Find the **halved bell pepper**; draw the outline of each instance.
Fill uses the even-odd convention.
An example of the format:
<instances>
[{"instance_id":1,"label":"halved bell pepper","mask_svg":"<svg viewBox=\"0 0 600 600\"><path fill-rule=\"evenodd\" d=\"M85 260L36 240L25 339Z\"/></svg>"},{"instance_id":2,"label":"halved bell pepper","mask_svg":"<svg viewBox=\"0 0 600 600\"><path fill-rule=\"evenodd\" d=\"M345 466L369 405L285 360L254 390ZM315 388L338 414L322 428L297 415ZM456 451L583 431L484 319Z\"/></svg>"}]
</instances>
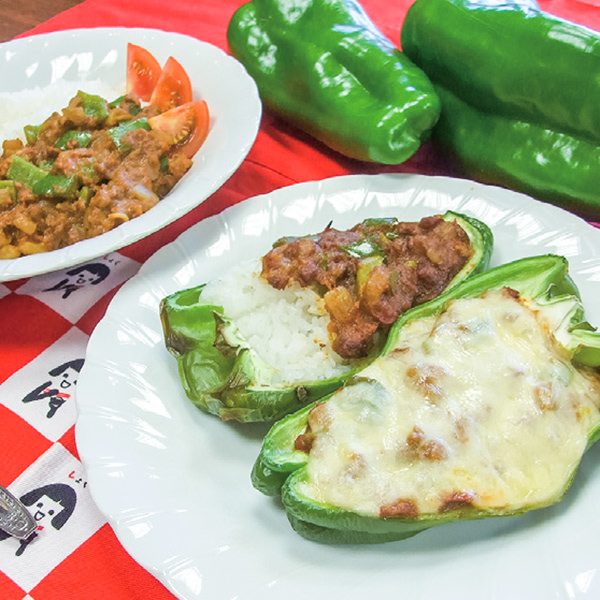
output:
<instances>
[{"instance_id":1,"label":"halved bell pepper","mask_svg":"<svg viewBox=\"0 0 600 600\"><path fill-rule=\"evenodd\" d=\"M431 527L455 521L517 515L558 502L565 495L585 451L600 437L600 375L596 369L600 359L600 334L586 322L578 290L568 274L568 263L562 256L546 255L518 260L475 275L434 300L404 313L394 325L381 356L336 392L277 422L267 434L251 474L254 487L268 495L280 495L292 527L305 537L327 543L370 543L404 539Z\"/></svg>"},{"instance_id":2,"label":"halved bell pepper","mask_svg":"<svg viewBox=\"0 0 600 600\"><path fill-rule=\"evenodd\" d=\"M339 388L343 381L365 366L374 356L352 361L351 367L344 375L287 385L274 383L275 366L267 364L259 358L249 343L240 334L235 324L224 312L223 307L207 303L202 299L203 285L170 294L161 301L160 312L166 347L177 359L180 378L187 396L196 406L225 420L235 420L244 422L261 421L273 421ZM449 284L454 286L473 274L487 268L493 245L492 232L483 222L470 217L449 211L443 217L447 220L456 221L468 235L474 254Z\"/></svg>"},{"instance_id":3,"label":"halved bell pepper","mask_svg":"<svg viewBox=\"0 0 600 600\"><path fill-rule=\"evenodd\" d=\"M443 105L441 117L432 135L456 160L463 174L483 182L497 184L530 194L542 200L557 204L588 218L598 218L600 214L600 171L597 167L600 156L600 79L593 75L600 70L600 33L541 11L535 0L416 0L407 13L401 32L402 49L431 79Z\"/></svg>"},{"instance_id":4,"label":"halved bell pepper","mask_svg":"<svg viewBox=\"0 0 600 600\"><path fill-rule=\"evenodd\" d=\"M228 27L227 36L230 52L242 62L256 82L263 102L268 107L293 124L342 154L361 160L393 164L401 163L415 153L439 117L439 102L427 77L378 30L358 2L351 0L310 0L299 3L293 0L252 0L235 11Z\"/></svg>"}]
</instances>

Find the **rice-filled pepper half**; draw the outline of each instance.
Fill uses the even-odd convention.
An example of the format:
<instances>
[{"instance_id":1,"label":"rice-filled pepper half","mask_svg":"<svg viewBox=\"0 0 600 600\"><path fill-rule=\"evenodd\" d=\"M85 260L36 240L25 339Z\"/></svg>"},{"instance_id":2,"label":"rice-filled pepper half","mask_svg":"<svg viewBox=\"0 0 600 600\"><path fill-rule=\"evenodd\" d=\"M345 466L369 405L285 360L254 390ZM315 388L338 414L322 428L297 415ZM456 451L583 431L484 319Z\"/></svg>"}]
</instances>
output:
<instances>
[{"instance_id":1,"label":"rice-filled pepper half","mask_svg":"<svg viewBox=\"0 0 600 600\"><path fill-rule=\"evenodd\" d=\"M586 449L600 437L600 335L586 322L577 289L567 273L567 260L561 257L549 255L518 260L474 276L434 300L406 312L393 327L382 355L331 395L278 421L267 434L252 473L253 486L268 495L280 495L292 527L305 537L326 543L373 543L403 539L431 527L455 521L519 515L560 501L568 488Z\"/></svg>"},{"instance_id":2,"label":"rice-filled pepper half","mask_svg":"<svg viewBox=\"0 0 600 600\"><path fill-rule=\"evenodd\" d=\"M285 119L340 153L355 159L391 164L402 163L415 153L439 117L439 101L428 78L379 31L358 2L351 0L310 0L299 3L292 0L252 0L235 11L228 27L227 38L231 53L242 62L256 82L264 105Z\"/></svg>"},{"instance_id":3,"label":"rice-filled pepper half","mask_svg":"<svg viewBox=\"0 0 600 600\"><path fill-rule=\"evenodd\" d=\"M505 186L561 206L586 218L597 219L600 215L600 76L600 33L541 11L535 0L416 0L407 13L401 32L402 49L431 79L442 103L441 116L432 137L454 157L465 175L482 182Z\"/></svg>"},{"instance_id":4,"label":"rice-filled pepper half","mask_svg":"<svg viewBox=\"0 0 600 600\"><path fill-rule=\"evenodd\" d=\"M328 227L319 234L278 240L264 257L241 264L214 280L170 295L161 301L160 312L166 347L177 361L180 378L187 397L201 409L225 420L250 421L273 421L339 388L343 381L366 366L382 349L388 332L398 315L416 304L422 303L488 266L493 244L491 231L482 221L450 211L441 216L426 217L415 223L403 223L393 219L368 219L343 232Z\"/></svg>"}]
</instances>

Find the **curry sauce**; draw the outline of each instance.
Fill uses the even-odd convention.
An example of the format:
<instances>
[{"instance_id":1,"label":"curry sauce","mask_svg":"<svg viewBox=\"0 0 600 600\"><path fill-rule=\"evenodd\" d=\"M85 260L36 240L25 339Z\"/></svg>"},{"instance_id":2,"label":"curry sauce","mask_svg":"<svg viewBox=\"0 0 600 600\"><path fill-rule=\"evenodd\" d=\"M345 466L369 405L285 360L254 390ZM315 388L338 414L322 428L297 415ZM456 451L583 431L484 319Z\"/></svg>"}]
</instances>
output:
<instances>
[{"instance_id":1,"label":"curry sauce","mask_svg":"<svg viewBox=\"0 0 600 600\"><path fill-rule=\"evenodd\" d=\"M399 315L412 307L432 299L440 294L465 265L474 252L468 236L456 221L446 221L440 216L430 216L415 222L400 222L395 219L372 219L364 221L343 232L329 227L318 235L282 240L262 259L262 275L275 289L283 289L291 282L298 282L302 287L313 286L323 295L330 318L330 333L333 339L333 349L343 358L359 358L368 355L379 334L386 333Z\"/></svg>"},{"instance_id":2,"label":"curry sauce","mask_svg":"<svg viewBox=\"0 0 600 600\"><path fill-rule=\"evenodd\" d=\"M193 161L174 148L170 134L148 126L148 120L160 112L154 105L145 106L127 95L110 104L98 96L78 92L61 112L55 112L38 127L26 128L26 142L16 139L3 141L0 163L0 259L11 259L24 255L55 250L104 233L146 212L164 197L190 168Z\"/></svg>"}]
</instances>

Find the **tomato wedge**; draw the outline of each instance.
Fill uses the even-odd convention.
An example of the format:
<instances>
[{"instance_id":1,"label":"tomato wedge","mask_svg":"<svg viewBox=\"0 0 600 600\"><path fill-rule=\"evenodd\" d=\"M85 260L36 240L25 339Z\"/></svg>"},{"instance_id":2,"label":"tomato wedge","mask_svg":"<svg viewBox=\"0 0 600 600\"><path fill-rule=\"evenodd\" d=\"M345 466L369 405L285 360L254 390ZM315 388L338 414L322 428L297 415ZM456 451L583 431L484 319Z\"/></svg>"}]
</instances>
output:
<instances>
[{"instance_id":1,"label":"tomato wedge","mask_svg":"<svg viewBox=\"0 0 600 600\"><path fill-rule=\"evenodd\" d=\"M192 86L189 77L184 69L178 61L172 57L169 57L163 68L150 99L150 103L158 107L163 112L175 107L192 101Z\"/></svg>"},{"instance_id":2,"label":"tomato wedge","mask_svg":"<svg viewBox=\"0 0 600 600\"><path fill-rule=\"evenodd\" d=\"M159 79L162 69L159 63L153 55L147 50L140 46L128 42L127 49L127 58L126 89L128 94L142 101L149 101L153 91Z\"/></svg>"},{"instance_id":3,"label":"tomato wedge","mask_svg":"<svg viewBox=\"0 0 600 600\"><path fill-rule=\"evenodd\" d=\"M147 120L151 128L164 131L172 135L174 149L183 153L190 159L201 146L208 135L210 115L208 107L205 101L193 101L175 107Z\"/></svg>"}]
</instances>

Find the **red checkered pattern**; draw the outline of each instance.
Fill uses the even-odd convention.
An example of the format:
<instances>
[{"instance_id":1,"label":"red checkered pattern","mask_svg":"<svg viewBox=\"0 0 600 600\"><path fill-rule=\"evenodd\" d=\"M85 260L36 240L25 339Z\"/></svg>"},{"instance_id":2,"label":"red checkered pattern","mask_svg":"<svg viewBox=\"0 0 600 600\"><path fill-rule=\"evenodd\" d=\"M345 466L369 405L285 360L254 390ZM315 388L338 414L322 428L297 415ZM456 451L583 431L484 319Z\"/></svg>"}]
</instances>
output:
<instances>
[{"instance_id":1,"label":"red checkered pattern","mask_svg":"<svg viewBox=\"0 0 600 600\"><path fill-rule=\"evenodd\" d=\"M38 534L29 545L12 539L0 539L0 597L4 600L103 600L107 598L134 600L168 600L173 595L135 562L121 546L88 491L85 471L79 460L73 432L76 415L74 400L78 373L84 359L87 340L120 285L135 274L147 257L193 224L247 198L294 183L350 173L409 172L428 174L450 174L433 149L426 144L410 161L398 167L364 164L341 157L266 113L256 142L244 164L217 193L196 209L168 227L120 251L90 262L104 266L108 276L100 281L70 269L0 285L0 482L25 501L38 518ZM60 29L105 26L126 26L159 28L191 35L225 49L227 22L243 0L208 0L174 3L163 0L89 0L35 28L31 33L42 33ZM399 45L401 23L412 0L363 0L364 7L384 33ZM543 9L595 28L600 28L600 0L549 0L540 2Z\"/></svg>"}]
</instances>

